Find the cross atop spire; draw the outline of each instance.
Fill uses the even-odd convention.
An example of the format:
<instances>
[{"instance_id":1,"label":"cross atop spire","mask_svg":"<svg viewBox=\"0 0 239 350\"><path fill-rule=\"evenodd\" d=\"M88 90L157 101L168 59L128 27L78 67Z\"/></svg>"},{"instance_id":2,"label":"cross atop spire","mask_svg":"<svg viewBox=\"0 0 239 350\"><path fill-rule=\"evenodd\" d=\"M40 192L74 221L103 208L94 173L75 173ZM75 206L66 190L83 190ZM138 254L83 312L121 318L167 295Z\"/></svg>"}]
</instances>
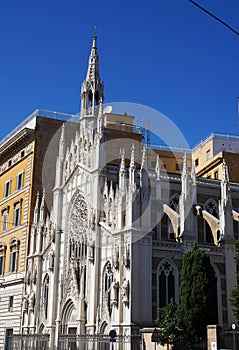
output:
<instances>
[{"instance_id":1,"label":"cross atop spire","mask_svg":"<svg viewBox=\"0 0 239 350\"><path fill-rule=\"evenodd\" d=\"M93 29L93 35L96 35L96 28L97 28L96 24L94 24Z\"/></svg>"}]
</instances>

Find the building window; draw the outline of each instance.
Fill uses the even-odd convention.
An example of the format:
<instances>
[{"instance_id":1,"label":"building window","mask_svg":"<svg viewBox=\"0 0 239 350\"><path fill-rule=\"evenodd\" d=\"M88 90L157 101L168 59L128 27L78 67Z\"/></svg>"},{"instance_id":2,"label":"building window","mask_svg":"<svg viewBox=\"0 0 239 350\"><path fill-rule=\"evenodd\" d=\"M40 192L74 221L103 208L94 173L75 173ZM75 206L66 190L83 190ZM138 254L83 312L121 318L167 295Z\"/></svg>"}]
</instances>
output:
<instances>
[{"instance_id":1,"label":"building window","mask_svg":"<svg viewBox=\"0 0 239 350\"><path fill-rule=\"evenodd\" d=\"M199 159L197 159L199 158L195 159L195 166L196 168L199 164Z\"/></svg>"},{"instance_id":2,"label":"building window","mask_svg":"<svg viewBox=\"0 0 239 350\"><path fill-rule=\"evenodd\" d=\"M9 168L12 164L12 160L9 160L8 162L8 166Z\"/></svg>"},{"instance_id":3,"label":"building window","mask_svg":"<svg viewBox=\"0 0 239 350\"><path fill-rule=\"evenodd\" d=\"M2 216L2 230L3 232L7 230L8 218L8 212L5 211Z\"/></svg>"},{"instance_id":4,"label":"building window","mask_svg":"<svg viewBox=\"0 0 239 350\"><path fill-rule=\"evenodd\" d=\"M9 206L5 208L2 211L2 232L6 231L8 228L8 224L9 210Z\"/></svg>"},{"instance_id":5,"label":"building window","mask_svg":"<svg viewBox=\"0 0 239 350\"><path fill-rule=\"evenodd\" d=\"M0 245L0 275L3 275L4 274L5 262L6 249L6 245L2 243Z\"/></svg>"},{"instance_id":6,"label":"building window","mask_svg":"<svg viewBox=\"0 0 239 350\"><path fill-rule=\"evenodd\" d=\"M218 171L215 171L214 174L214 179L218 179Z\"/></svg>"},{"instance_id":7,"label":"building window","mask_svg":"<svg viewBox=\"0 0 239 350\"><path fill-rule=\"evenodd\" d=\"M19 241L15 238L11 240L10 245L10 259L9 268L9 272L15 272L17 271L18 263L19 244Z\"/></svg>"},{"instance_id":8,"label":"building window","mask_svg":"<svg viewBox=\"0 0 239 350\"><path fill-rule=\"evenodd\" d=\"M209 160L211 156L211 151L210 150L211 149L207 150L206 155L206 160Z\"/></svg>"},{"instance_id":9,"label":"building window","mask_svg":"<svg viewBox=\"0 0 239 350\"><path fill-rule=\"evenodd\" d=\"M22 204L21 206L22 201L19 201L14 204L14 211L13 222L13 226L19 226L21 223L21 210Z\"/></svg>"},{"instance_id":10,"label":"building window","mask_svg":"<svg viewBox=\"0 0 239 350\"><path fill-rule=\"evenodd\" d=\"M16 190L20 190L23 186L23 177L24 173L22 172L18 174L16 178Z\"/></svg>"},{"instance_id":11,"label":"building window","mask_svg":"<svg viewBox=\"0 0 239 350\"><path fill-rule=\"evenodd\" d=\"M158 268L157 275L157 291L158 289L157 298L157 307L163 307L167 305L170 301L172 298L175 303L179 301L175 299L177 298L177 294L176 290L178 287L178 272L176 267L172 262L168 260L164 260L159 266Z\"/></svg>"},{"instance_id":12,"label":"building window","mask_svg":"<svg viewBox=\"0 0 239 350\"><path fill-rule=\"evenodd\" d=\"M13 311L13 303L14 297L12 296L9 297L8 311L11 312Z\"/></svg>"},{"instance_id":13,"label":"building window","mask_svg":"<svg viewBox=\"0 0 239 350\"><path fill-rule=\"evenodd\" d=\"M9 180L5 182L4 187L4 197L8 197L10 195L11 189L11 180Z\"/></svg>"},{"instance_id":14,"label":"building window","mask_svg":"<svg viewBox=\"0 0 239 350\"><path fill-rule=\"evenodd\" d=\"M20 155L22 159L24 157L25 153L24 149L22 152L21 150L21 155Z\"/></svg>"},{"instance_id":15,"label":"building window","mask_svg":"<svg viewBox=\"0 0 239 350\"><path fill-rule=\"evenodd\" d=\"M182 164L176 163L176 170L181 171L182 169Z\"/></svg>"}]
</instances>

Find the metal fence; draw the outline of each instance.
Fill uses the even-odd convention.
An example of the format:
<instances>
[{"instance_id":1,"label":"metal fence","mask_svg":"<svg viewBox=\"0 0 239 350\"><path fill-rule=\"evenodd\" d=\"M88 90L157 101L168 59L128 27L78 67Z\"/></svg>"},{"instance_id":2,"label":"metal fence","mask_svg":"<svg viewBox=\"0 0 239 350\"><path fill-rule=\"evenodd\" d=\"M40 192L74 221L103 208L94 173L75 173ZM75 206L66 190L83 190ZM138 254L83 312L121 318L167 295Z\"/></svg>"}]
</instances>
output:
<instances>
[{"instance_id":1,"label":"metal fence","mask_svg":"<svg viewBox=\"0 0 239 350\"><path fill-rule=\"evenodd\" d=\"M11 350L48 350L49 348L49 335L47 334L14 334L12 338L12 346Z\"/></svg>"},{"instance_id":2,"label":"metal fence","mask_svg":"<svg viewBox=\"0 0 239 350\"><path fill-rule=\"evenodd\" d=\"M202 338L192 341L189 340L191 339L186 339L186 338L182 336L181 338L180 336L176 343L173 347L173 350L206 350L208 349L207 344L207 340Z\"/></svg>"},{"instance_id":3,"label":"metal fence","mask_svg":"<svg viewBox=\"0 0 239 350\"><path fill-rule=\"evenodd\" d=\"M63 334L58 336L58 345L56 350L140 350L141 340L141 335L129 336L117 336L113 339L106 335L96 334L98 335L91 335ZM10 350L49 350L49 334L14 334L12 337L12 342Z\"/></svg>"},{"instance_id":4,"label":"metal fence","mask_svg":"<svg viewBox=\"0 0 239 350\"><path fill-rule=\"evenodd\" d=\"M106 335L96 334L98 335L81 335L70 334L66 335L59 335L58 341L58 345L57 350L140 350L141 341L141 337L139 335L131 336L117 336L113 339Z\"/></svg>"},{"instance_id":5,"label":"metal fence","mask_svg":"<svg viewBox=\"0 0 239 350\"><path fill-rule=\"evenodd\" d=\"M236 331L229 330L227 331L223 331L219 332L219 339L220 349L225 350L223 349L230 350L235 350L239 349L239 333Z\"/></svg>"}]
</instances>

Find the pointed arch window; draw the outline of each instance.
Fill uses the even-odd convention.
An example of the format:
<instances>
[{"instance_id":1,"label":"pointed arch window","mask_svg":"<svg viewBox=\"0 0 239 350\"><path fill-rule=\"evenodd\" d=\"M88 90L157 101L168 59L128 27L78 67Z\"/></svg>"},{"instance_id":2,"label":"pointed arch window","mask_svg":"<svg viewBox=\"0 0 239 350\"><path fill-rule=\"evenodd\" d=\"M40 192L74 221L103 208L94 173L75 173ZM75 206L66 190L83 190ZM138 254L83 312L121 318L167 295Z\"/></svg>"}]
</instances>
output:
<instances>
[{"instance_id":1,"label":"pointed arch window","mask_svg":"<svg viewBox=\"0 0 239 350\"><path fill-rule=\"evenodd\" d=\"M157 307L163 307L167 305L170 301L173 298L174 302L178 303L178 270L174 263L169 260L163 260L159 265L157 271Z\"/></svg>"},{"instance_id":2,"label":"pointed arch window","mask_svg":"<svg viewBox=\"0 0 239 350\"><path fill-rule=\"evenodd\" d=\"M209 213L217 218L219 217L218 214L218 206L216 201L212 198L205 203L204 208ZM208 223L204 220L204 239L205 243L208 243L213 244L214 242L213 235L210 227Z\"/></svg>"}]
</instances>

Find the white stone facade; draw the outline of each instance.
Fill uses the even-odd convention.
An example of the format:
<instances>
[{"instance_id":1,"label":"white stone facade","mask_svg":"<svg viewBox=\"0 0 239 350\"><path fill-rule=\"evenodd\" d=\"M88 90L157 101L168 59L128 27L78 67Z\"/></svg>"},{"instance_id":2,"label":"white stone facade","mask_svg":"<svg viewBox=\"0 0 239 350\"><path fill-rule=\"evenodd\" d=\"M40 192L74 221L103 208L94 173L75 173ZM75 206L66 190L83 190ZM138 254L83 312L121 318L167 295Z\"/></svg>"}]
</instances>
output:
<instances>
[{"instance_id":1,"label":"white stone facade","mask_svg":"<svg viewBox=\"0 0 239 350\"><path fill-rule=\"evenodd\" d=\"M156 308L163 304L161 290L161 275L163 270L167 281L171 278L173 285L172 289L166 282L165 302L172 295L177 303L180 271L183 253L192 247L195 241L207 250L218 279L218 320L221 326L231 325L233 317L228 300L229 295L236 282L236 271L233 259L235 254L232 209L237 214L239 186L230 187L226 164L224 164L224 177L222 182L204 179L196 179L194 169L188 169L185 156L182 176L171 175L161 171L159 158L155 157L156 169L147 168L148 151L132 132L124 134L130 144L126 153L123 141L121 151L109 160L109 154L113 152L107 141L117 133L104 128L103 102L104 98L104 88L100 79L96 43L96 37L94 36L87 75L82 87L82 106L80 120L75 136L70 142L66 141L66 125L62 127L55 176L55 186L53 190L53 208L49 211L46 205L44 190L37 198L31 234L24 293L22 333L49 333L52 350L57 343L59 334L75 333L80 334L108 334L111 329L115 329L118 335L132 335L141 328L153 325L156 317ZM212 205L204 207L206 202L215 204L218 209L218 217L209 211ZM210 241L207 227L203 232L206 221L211 228Z\"/></svg>"}]
</instances>

